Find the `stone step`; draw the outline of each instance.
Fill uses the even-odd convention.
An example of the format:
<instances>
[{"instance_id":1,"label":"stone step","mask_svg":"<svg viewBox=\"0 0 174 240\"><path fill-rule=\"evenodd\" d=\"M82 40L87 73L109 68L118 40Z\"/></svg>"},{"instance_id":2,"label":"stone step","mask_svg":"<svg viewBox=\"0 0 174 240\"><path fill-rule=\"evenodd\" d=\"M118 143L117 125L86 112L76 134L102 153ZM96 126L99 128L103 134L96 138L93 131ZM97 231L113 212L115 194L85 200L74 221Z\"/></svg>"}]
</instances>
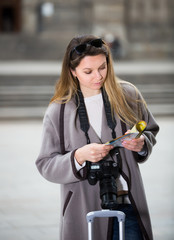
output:
<instances>
[{"instance_id":1,"label":"stone step","mask_svg":"<svg viewBox=\"0 0 174 240\"><path fill-rule=\"evenodd\" d=\"M10 116L15 117L34 117L43 116L44 109L48 106L50 100L54 92L54 87L60 73L61 67L61 63L53 62L28 62L0 62L0 118L4 118ZM140 90L148 105L152 107L153 111L157 113L166 114L166 112L174 114L173 108L174 104L174 64L171 62L120 62L119 64L115 63L114 68L118 76L122 79L127 80L136 85L136 87Z\"/></svg>"},{"instance_id":2,"label":"stone step","mask_svg":"<svg viewBox=\"0 0 174 240\"><path fill-rule=\"evenodd\" d=\"M43 86L1 86L0 91L0 105L1 107L10 106L46 106L50 100L54 92L54 86L47 85ZM152 104L169 103L174 103L174 85L172 84L162 84L164 85L156 84L147 85L145 84L138 84L137 87L141 92L143 96L149 104L154 103Z\"/></svg>"},{"instance_id":3,"label":"stone step","mask_svg":"<svg viewBox=\"0 0 174 240\"><path fill-rule=\"evenodd\" d=\"M60 61L0 61L0 76L42 76L59 75L61 70L61 65L62 65ZM114 69L116 73L116 74L129 75L155 75L174 74L174 63L171 59L171 61L153 61L147 60L145 61L141 60L139 61L118 61L114 62Z\"/></svg>"}]
</instances>

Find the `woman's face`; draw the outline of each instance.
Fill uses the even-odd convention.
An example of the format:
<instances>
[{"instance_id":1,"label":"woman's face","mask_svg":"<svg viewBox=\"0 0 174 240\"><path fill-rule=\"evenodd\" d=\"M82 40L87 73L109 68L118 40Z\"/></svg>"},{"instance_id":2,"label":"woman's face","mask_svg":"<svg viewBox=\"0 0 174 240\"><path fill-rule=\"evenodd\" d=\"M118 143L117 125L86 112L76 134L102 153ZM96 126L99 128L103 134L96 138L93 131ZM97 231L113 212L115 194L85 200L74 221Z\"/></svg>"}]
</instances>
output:
<instances>
[{"instance_id":1,"label":"woman's face","mask_svg":"<svg viewBox=\"0 0 174 240\"><path fill-rule=\"evenodd\" d=\"M85 98L86 97L87 97L99 94L100 92L100 90L105 80L107 73L107 65L106 56L102 54L95 56L86 56L82 59L80 63L76 68L75 70L72 70L72 74L76 77L78 78L81 90Z\"/></svg>"}]
</instances>

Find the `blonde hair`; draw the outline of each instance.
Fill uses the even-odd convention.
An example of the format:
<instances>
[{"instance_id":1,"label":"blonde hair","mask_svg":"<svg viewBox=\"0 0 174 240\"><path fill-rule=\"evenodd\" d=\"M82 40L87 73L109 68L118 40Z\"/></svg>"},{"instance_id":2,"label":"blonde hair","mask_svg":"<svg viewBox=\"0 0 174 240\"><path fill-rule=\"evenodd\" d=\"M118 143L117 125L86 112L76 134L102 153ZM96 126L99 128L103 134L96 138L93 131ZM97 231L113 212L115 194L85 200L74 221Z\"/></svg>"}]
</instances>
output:
<instances>
[{"instance_id":1,"label":"blonde hair","mask_svg":"<svg viewBox=\"0 0 174 240\"><path fill-rule=\"evenodd\" d=\"M123 81L117 78L115 75L113 67L113 62L110 50L108 46L103 40L102 48L97 48L92 46L88 46L87 51L86 51L79 55L77 52L72 50L80 44L85 44L92 40L96 39L98 38L90 35L82 36L74 38L71 40L67 48L63 61L62 67L62 71L59 79L56 84L55 88L55 92L50 102L57 102L62 103L62 101L66 103L70 101L77 93L78 89L78 80L72 75L71 70L75 70L75 68L79 65L81 60L86 56L95 56L101 54L105 54L107 61L107 75L105 80L103 86L108 96L111 106L112 113L116 113L121 120L132 126L133 125L142 118L142 114L140 110L134 112L129 102L139 105L140 102L146 105L144 99L140 100L138 98L138 91L131 83L126 83L135 88L136 98L134 98L127 94L122 86Z\"/></svg>"}]
</instances>

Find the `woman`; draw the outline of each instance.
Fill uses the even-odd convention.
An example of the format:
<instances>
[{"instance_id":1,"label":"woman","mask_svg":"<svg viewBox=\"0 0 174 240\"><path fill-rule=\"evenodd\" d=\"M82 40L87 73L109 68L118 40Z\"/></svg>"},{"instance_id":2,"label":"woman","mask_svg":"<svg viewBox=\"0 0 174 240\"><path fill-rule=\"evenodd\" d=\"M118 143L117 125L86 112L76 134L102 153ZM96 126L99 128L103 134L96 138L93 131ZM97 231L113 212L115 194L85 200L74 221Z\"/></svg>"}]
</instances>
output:
<instances>
[{"instance_id":1,"label":"woman","mask_svg":"<svg viewBox=\"0 0 174 240\"><path fill-rule=\"evenodd\" d=\"M138 164L147 160L152 150L153 145L156 143L155 137L159 129L152 115L146 107L146 104L138 90L131 84L115 77L111 55L109 48L104 41L93 36L83 36L72 39L68 46L65 54L60 78L55 87L55 92L44 118L43 127L43 136L41 149L36 164L39 171L46 180L56 183L61 184L61 227L60 240L87 240L87 231L86 214L91 211L100 210L101 205L99 181L93 185L89 184L88 177L89 179L90 166L97 163L100 164L101 160L108 161L115 161L119 166L119 171L118 175L115 179L117 187L117 203L115 208L126 213L126 240L136 239L151 240L153 239L150 219L141 177L139 170ZM144 120L147 124L146 130L140 138L122 142L123 147L119 149L120 157L116 156L115 151L112 146L103 144L113 138L121 136L132 128L135 123L140 120ZM98 240L117 239L118 230L116 219L96 219L94 225L94 239Z\"/></svg>"}]
</instances>

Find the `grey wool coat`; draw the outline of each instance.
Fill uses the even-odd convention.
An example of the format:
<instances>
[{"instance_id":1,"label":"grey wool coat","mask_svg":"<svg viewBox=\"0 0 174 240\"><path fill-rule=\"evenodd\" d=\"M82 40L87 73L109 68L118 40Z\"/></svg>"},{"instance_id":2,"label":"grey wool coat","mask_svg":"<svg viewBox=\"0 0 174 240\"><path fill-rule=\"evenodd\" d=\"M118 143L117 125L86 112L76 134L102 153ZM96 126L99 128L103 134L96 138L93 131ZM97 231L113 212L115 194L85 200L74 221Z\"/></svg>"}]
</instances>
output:
<instances>
[{"instance_id":1,"label":"grey wool coat","mask_svg":"<svg viewBox=\"0 0 174 240\"><path fill-rule=\"evenodd\" d=\"M80 128L79 118L77 114L77 108L74 99L73 99L65 104L64 113L60 118L60 111L62 104L56 103L50 104L46 112L43 123L43 134L40 152L36 162L37 167L42 176L47 180L61 185L61 225L60 240L88 240L86 214L91 211L101 210L101 204L99 192L99 184L91 186L86 179L86 166L77 172L74 160L74 154L76 149L86 144L86 138L84 133ZM139 104L129 103L134 110L138 112L138 105L142 108L143 114L143 118L147 123L147 127L144 133L145 139L145 147L147 152L147 156L141 156L137 153L121 148L120 150L122 161L122 167L120 171L123 177L126 181L128 185L130 200L136 212L139 224L142 231L144 240L151 240L153 239L151 226L147 203L140 172L138 164L143 162L148 159L153 147L156 142L155 137L159 129L151 113ZM111 219L97 218L94 224L94 240L106 240L111 238L112 232ZM111 130L107 125L105 113L103 108L102 123L102 129L101 140L97 135L91 126L88 132L91 143L104 143L112 139L111 134ZM136 95L134 87L124 82L122 85L127 94L135 98L141 98L141 94ZM118 137L124 134L129 127L125 125L125 129L123 129L120 119L115 115L117 123L115 130Z\"/></svg>"}]
</instances>

